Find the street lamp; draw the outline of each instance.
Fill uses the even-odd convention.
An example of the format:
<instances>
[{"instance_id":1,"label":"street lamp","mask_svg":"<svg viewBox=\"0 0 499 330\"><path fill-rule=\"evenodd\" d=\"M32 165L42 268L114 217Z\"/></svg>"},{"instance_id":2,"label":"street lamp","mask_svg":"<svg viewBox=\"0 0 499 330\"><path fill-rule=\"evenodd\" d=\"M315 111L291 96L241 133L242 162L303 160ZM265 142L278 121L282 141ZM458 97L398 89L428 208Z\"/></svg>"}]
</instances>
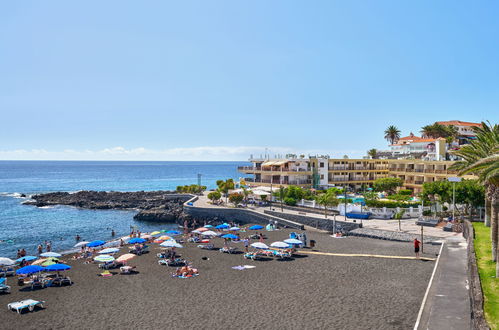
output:
<instances>
[{"instance_id":1,"label":"street lamp","mask_svg":"<svg viewBox=\"0 0 499 330\"><path fill-rule=\"evenodd\" d=\"M459 177L450 177L449 176L448 181L453 183L453 211L452 216L453 222L455 219L455 186L456 182L461 182L461 178Z\"/></svg>"}]
</instances>

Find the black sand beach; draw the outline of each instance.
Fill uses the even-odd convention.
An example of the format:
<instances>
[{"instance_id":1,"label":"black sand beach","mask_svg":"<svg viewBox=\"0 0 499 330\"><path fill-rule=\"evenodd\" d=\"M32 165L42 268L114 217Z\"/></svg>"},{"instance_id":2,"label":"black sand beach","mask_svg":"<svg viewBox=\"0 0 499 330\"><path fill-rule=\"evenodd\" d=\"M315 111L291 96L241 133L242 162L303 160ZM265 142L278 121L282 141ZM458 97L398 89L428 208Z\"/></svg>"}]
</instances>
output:
<instances>
[{"instance_id":1,"label":"black sand beach","mask_svg":"<svg viewBox=\"0 0 499 330\"><path fill-rule=\"evenodd\" d=\"M231 255L198 249L194 243L187 243L179 252L199 270L200 276L188 279L171 278L170 274L175 268L158 265L156 254L160 249L157 244L151 244L151 253L137 257L129 263L137 267L139 273L134 275L116 275L109 278L100 278L97 264L83 264L83 260L67 260L73 268L67 273L75 283L70 287L52 287L34 291L18 288L14 277L8 278L8 284L12 286L12 294L0 295L0 323L2 329L112 329L117 328L234 329L408 329L413 327L434 265L433 261L315 255L304 254L289 261L253 261L243 259L242 254ZM316 251L342 253L364 253L386 255L413 256L412 244L350 237L337 239L321 233L308 232L309 239L317 240ZM20 315L6 310L7 303L29 298L46 301L46 309ZM268 237L267 243L288 238L289 229L273 232L265 232ZM440 247L427 245L424 256L434 257ZM240 271L230 267L247 264L257 267ZM215 238L216 246L222 246L222 240ZM241 249L241 243L231 243ZM205 255L210 260L201 260Z\"/></svg>"}]
</instances>

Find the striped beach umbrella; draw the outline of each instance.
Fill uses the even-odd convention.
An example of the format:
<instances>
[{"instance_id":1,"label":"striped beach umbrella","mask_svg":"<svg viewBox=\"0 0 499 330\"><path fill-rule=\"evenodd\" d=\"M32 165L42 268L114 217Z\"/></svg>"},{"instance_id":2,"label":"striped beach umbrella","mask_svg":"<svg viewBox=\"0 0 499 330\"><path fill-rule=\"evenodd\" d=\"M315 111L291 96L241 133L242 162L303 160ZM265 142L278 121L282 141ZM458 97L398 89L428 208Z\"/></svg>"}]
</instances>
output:
<instances>
[{"instance_id":1,"label":"striped beach umbrella","mask_svg":"<svg viewBox=\"0 0 499 330\"><path fill-rule=\"evenodd\" d=\"M94 258L94 261L101 262L111 262L115 260L116 259L112 256L108 255L99 255Z\"/></svg>"}]
</instances>

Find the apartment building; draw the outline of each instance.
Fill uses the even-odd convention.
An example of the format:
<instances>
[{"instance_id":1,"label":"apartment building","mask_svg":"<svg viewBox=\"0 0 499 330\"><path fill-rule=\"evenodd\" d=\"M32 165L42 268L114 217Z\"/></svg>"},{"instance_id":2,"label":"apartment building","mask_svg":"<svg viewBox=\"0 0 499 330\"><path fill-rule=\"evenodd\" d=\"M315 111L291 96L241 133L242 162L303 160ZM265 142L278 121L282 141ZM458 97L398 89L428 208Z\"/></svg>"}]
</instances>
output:
<instances>
[{"instance_id":1,"label":"apartment building","mask_svg":"<svg viewBox=\"0 0 499 330\"><path fill-rule=\"evenodd\" d=\"M457 172L448 168L455 162L447 161L433 161L402 159L331 159L326 156L312 156L308 158L291 157L282 159L250 159L252 166L241 167L237 168L241 173L253 175L253 177L244 179L251 186L279 186L296 185L301 187L323 189L335 186L346 186L358 190L372 185L377 178L396 177L403 179L403 188L412 190L416 193L421 192L423 183L445 180L452 176L457 176ZM473 178L473 176L467 176L464 178Z\"/></svg>"}]
</instances>

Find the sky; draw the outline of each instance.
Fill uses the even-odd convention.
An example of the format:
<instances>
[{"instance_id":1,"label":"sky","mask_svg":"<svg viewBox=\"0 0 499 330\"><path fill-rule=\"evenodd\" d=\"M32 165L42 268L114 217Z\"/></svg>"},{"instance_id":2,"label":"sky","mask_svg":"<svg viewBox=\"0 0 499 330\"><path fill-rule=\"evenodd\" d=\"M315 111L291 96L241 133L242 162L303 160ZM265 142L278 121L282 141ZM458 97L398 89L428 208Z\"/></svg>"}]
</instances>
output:
<instances>
[{"instance_id":1,"label":"sky","mask_svg":"<svg viewBox=\"0 0 499 330\"><path fill-rule=\"evenodd\" d=\"M497 41L499 2L491 1L295 1L120 1L8 1L0 3L0 159L69 160L245 160L250 156L285 154L328 154L333 157L363 157L370 148L389 149L383 133L388 125L396 125L404 136L412 132L418 134L422 126L441 120L484 121L499 122L499 45Z\"/></svg>"}]
</instances>

